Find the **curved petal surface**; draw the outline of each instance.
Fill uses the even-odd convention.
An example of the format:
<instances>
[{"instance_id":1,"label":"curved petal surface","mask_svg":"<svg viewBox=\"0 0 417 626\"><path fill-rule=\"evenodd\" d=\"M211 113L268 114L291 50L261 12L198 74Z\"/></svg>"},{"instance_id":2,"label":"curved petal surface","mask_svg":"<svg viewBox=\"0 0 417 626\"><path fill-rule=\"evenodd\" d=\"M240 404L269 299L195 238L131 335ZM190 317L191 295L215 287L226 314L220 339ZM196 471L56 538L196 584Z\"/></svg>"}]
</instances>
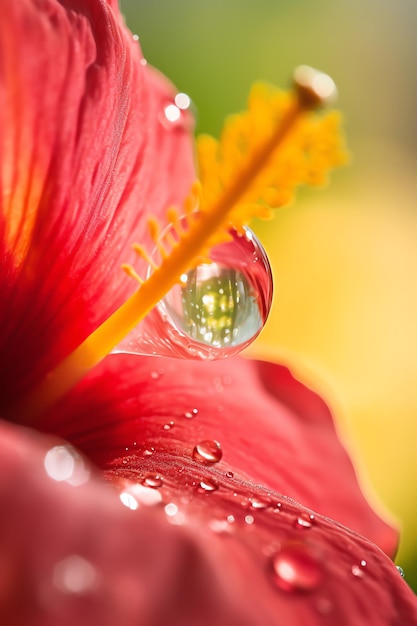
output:
<instances>
[{"instance_id":1,"label":"curved petal surface","mask_svg":"<svg viewBox=\"0 0 417 626\"><path fill-rule=\"evenodd\" d=\"M231 472L253 485L259 484L291 497L310 509L337 520L372 540L390 555L396 550L397 533L375 514L363 496L350 461L337 436L329 410L319 396L296 381L285 367L262 362L233 358L226 361L193 363L168 359L142 358L126 355L114 355L109 357L38 425L72 442L101 468L130 466L138 481L149 471L164 473L172 466L178 468L192 461L195 445L205 441L218 441L223 455L219 462L199 466L201 478L218 481ZM176 477L181 484L180 471Z\"/></svg>"},{"instance_id":2,"label":"curved petal surface","mask_svg":"<svg viewBox=\"0 0 417 626\"><path fill-rule=\"evenodd\" d=\"M122 490L120 495L93 476L78 484L71 481L77 465L84 462L78 456L70 473L61 458L51 462L50 454L62 447L59 442L7 425L0 425L0 496L7 513L1 516L0 618L11 626L30 623L45 626L84 624L161 626L169 623L173 626L208 626L214 623L224 626L298 625L321 626L414 626L417 622L417 601L388 558L370 542L322 516L315 515L288 499L278 501L275 493L251 486L254 498L250 509L241 483L223 485L215 492L179 489L167 479L161 490L139 487L112 471L110 477ZM27 518L31 519L31 533L27 532ZM185 468L189 481L193 475ZM150 498L148 492L160 496Z\"/></svg>"},{"instance_id":3,"label":"curved petal surface","mask_svg":"<svg viewBox=\"0 0 417 626\"><path fill-rule=\"evenodd\" d=\"M173 98L175 92L165 79L146 66L137 44L105 0L4 0L1 7L0 34L0 260L2 279L0 288L1 360L1 404L7 404L43 376L111 313L137 285L119 269L122 262L134 262L131 244L135 239L146 243L145 220L151 214L160 215L171 203L181 203L194 177L193 153L189 133L192 123L185 111L181 123L168 125L163 117L164 108Z\"/></svg>"}]
</instances>

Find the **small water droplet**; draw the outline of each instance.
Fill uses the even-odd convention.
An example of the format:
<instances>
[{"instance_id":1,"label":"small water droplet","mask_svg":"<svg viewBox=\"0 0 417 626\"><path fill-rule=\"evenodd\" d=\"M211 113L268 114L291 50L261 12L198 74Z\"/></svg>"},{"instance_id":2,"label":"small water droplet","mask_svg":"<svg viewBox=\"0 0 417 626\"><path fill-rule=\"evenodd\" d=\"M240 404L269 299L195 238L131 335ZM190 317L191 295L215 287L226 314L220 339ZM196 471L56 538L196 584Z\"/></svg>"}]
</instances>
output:
<instances>
[{"instance_id":1,"label":"small water droplet","mask_svg":"<svg viewBox=\"0 0 417 626\"><path fill-rule=\"evenodd\" d=\"M168 503L164 508L166 515L170 517L175 516L178 512L178 507L173 503Z\"/></svg>"},{"instance_id":2,"label":"small water droplet","mask_svg":"<svg viewBox=\"0 0 417 626\"><path fill-rule=\"evenodd\" d=\"M152 456L155 451L155 448L153 447L152 447L145 449L143 452L143 456Z\"/></svg>"},{"instance_id":3,"label":"small water droplet","mask_svg":"<svg viewBox=\"0 0 417 626\"><path fill-rule=\"evenodd\" d=\"M175 423L174 421L167 422L169 423L164 424L163 429L167 431L168 430L172 429L174 427Z\"/></svg>"},{"instance_id":4,"label":"small water droplet","mask_svg":"<svg viewBox=\"0 0 417 626\"><path fill-rule=\"evenodd\" d=\"M306 592L316 590L320 585L324 577L323 560L319 552L313 545L295 541L284 544L272 557L272 566L275 585L286 592Z\"/></svg>"},{"instance_id":5,"label":"small water droplet","mask_svg":"<svg viewBox=\"0 0 417 626\"><path fill-rule=\"evenodd\" d=\"M150 377L154 380L157 380L160 376L159 372L157 371L153 371L150 373Z\"/></svg>"},{"instance_id":6,"label":"small water droplet","mask_svg":"<svg viewBox=\"0 0 417 626\"><path fill-rule=\"evenodd\" d=\"M188 411L184 413L184 417L188 419L191 419L197 416L199 412L200 411L196 408L194 408L190 411Z\"/></svg>"},{"instance_id":7,"label":"small water droplet","mask_svg":"<svg viewBox=\"0 0 417 626\"><path fill-rule=\"evenodd\" d=\"M265 509L269 507L271 503L272 502L268 499L264 498L260 499L260 498L251 497L249 500L251 508L256 509Z\"/></svg>"},{"instance_id":8,"label":"small water droplet","mask_svg":"<svg viewBox=\"0 0 417 626\"><path fill-rule=\"evenodd\" d=\"M358 578L363 578L364 574L364 572L362 568L358 565L356 564L351 567L351 571L354 576Z\"/></svg>"},{"instance_id":9,"label":"small water droplet","mask_svg":"<svg viewBox=\"0 0 417 626\"><path fill-rule=\"evenodd\" d=\"M138 42L139 40L139 36L138 34L134 34L133 33L132 38L135 42Z\"/></svg>"},{"instance_id":10,"label":"small water droplet","mask_svg":"<svg viewBox=\"0 0 417 626\"><path fill-rule=\"evenodd\" d=\"M296 528L304 530L309 529L312 527L315 522L315 516L312 514L305 513L301 513L297 518L295 522L295 524Z\"/></svg>"},{"instance_id":11,"label":"small water droplet","mask_svg":"<svg viewBox=\"0 0 417 626\"><path fill-rule=\"evenodd\" d=\"M215 440L204 440L196 445L193 451L192 455L195 460L205 464L212 464L216 463L220 461L222 457L222 451L221 446L219 442Z\"/></svg>"},{"instance_id":12,"label":"small water droplet","mask_svg":"<svg viewBox=\"0 0 417 626\"><path fill-rule=\"evenodd\" d=\"M227 351L227 355L236 353L251 343L261 330L269 313L272 299L272 275L266 255L256 238L246 230L244 234L232 232L233 241L214 247L210 254L211 263L204 263L184 274L180 283L174 286L158 306L162 317L173 324L173 329L178 329L180 334L177 340L183 343L189 353L199 355L200 358L214 358ZM229 376L219 380L216 389L223 390L223 384L230 385L232 381ZM253 248L259 249L256 262L253 261Z\"/></svg>"},{"instance_id":13,"label":"small water droplet","mask_svg":"<svg viewBox=\"0 0 417 626\"><path fill-rule=\"evenodd\" d=\"M200 482L197 490L201 493L210 493L215 491L218 489L218 485L214 480L206 479L201 481Z\"/></svg>"},{"instance_id":14,"label":"small water droplet","mask_svg":"<svg viewBox=\"0 0 417 626\"><path fill-rule=\"evenodd\" d=\"M147 60L145 58L141 58L139 63L141 64L139 65L146 66L148 64Z\"/></svg>"},{"instance_id":15,"label":"small water droplet","mask_svg":"<svg viewBox=\"0 0 417 626\"><path fill-rule=\"evenodd\" d=\"M252 525L255 521L255 519L253 515L246 515L245 518L245 523L249 525Z\"/></svg>"},{"instance_id":16,"label":"small water droplet","mask_svg":"<svg viewBox=\"0 0 417 626\"><path fill-rule=\"evenodd\" d=\"M400 566L397 565L396 567L399 573L402 578L405 578L405 574L404 569Z\"/></svg>"},{"instance_id":17,"label":"small water droplet","mask_svg":"<svg viewBox=\"0 0 417 626\"><path fill-rule=\"evenodd\" d=\"M227 473L226 471L226 477L227 477L231 479L235 476L234 475L232 471L228 471Z\"/></svg>"},{"instance_id":18,"label":"small water droplet","mask_svg":"<svg viewBox=\"0 0 417 626\"><path fill-rule=\"evenodd\" d=\"M149 474L144 478L143 483L146 486L152 488L157 489L161 487L163 482L163 478L158 474Z\"/></svg>"},{"instance_id":19,"label":"small water droplet","mask_svg":"<svg viewBox=\"0 0 417 626\"><path fill-rule=\"evenodd\" d=\"M235 517L232 515L228 515L227 517L227 521L230 525L231 524L235 522Z\"/></svg>"}]
</instances>

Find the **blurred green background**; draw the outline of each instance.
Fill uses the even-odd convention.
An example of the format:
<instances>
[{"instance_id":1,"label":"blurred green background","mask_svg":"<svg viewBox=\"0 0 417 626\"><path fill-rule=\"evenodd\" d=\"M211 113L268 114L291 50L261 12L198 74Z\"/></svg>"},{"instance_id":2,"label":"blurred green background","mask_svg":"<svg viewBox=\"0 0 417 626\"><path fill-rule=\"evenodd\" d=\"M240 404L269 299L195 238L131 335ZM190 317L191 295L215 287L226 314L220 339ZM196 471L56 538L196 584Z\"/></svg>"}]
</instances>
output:
<instances>
[{"instance_id":1,"label":"blurred green background","mask_svg":"<svg viewBox=\"0 0 417 626\"><path fill-rule=\"evenodd\" d=\"M332 184L323 191L302 191L295 206L279 211L273 225L254 225L270 255L274 271L276 294L270 320L253 350L259 354L276 354L325 396L338 414L340 429L354 455L365 487L376 491L375 505L391 512L403 531L397 562L405 569L406 579L417 590L417 513L416 490L417 464L416 438L417 392L417 179L417 79L416 62L417 0L229 0L180 0L122 0L122 11L131 30L138 34L145 57L193 99L197 114L197 130L218 135L225 115L243 109L251 82L261 78L285 87L294 67L306 63L330 73L338 85L352 163L332 176Z\"/></svg>"}]
</instances>

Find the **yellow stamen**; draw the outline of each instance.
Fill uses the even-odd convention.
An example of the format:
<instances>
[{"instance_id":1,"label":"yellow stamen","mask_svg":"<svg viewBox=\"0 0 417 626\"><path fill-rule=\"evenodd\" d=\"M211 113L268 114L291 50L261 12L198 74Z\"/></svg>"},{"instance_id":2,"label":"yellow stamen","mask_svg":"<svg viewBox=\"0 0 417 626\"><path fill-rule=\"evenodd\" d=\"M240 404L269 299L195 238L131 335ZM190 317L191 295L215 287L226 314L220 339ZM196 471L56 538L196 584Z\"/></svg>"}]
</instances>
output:
<instances>
[{"instance_id":1,"label":"yellow stamen","mask_svg":"<svg viewBox=\"0 0 417 626\"><path fill-rule=\"evenodd\" d=\"M30 419L35 417L68 392L85 374L99 363L154 307L179 280L181 275L188 271L200 260L207 257L212 246L228 240L230 227L240 230L252 216L269 217L270 209L266 206L264 197L268 197L276 207L291 200L295 187L312 179L322 182L325 171L343 161L343 151L334 118L310 118L308 112L325 102L334 88L332 81L320 73L304 68L295 79L295 96L289 97L271 88L257 87L251 94L249 111L233 119L224 132L220 143L204 138L199 141L199 161L202 187L195 185L185 203L186 220L181 220L177 211L170 208L168 215L175 237L171 232L159 239L159 227L155 219L150 220L150 234L161 256L160 265L156 263L142 246L135 244L135 250L154 270L146 280L139 277L133 268L124 265L124 270L141 283L140 287L121 307L55 368L27 398L19 409Z\"/></svg>"}]
</instances>

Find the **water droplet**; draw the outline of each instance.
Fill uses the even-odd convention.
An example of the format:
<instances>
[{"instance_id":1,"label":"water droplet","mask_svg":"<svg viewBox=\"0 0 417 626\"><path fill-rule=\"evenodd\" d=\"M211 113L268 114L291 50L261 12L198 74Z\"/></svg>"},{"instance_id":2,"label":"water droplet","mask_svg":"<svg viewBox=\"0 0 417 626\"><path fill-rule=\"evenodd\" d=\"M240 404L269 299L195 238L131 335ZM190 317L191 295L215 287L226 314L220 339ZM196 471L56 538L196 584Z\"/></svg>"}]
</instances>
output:
<instances>
[{"instance_id":1,"label":"water droplet","mask_svg":"<svg viewBox=\"0 0 417 626\"><path fill-rule=\"evenodd\" d=\"M155 448L153 447L152 447L145 449L143 452L143 456L152 456L155 451Z\"/></svg>"},{"instance_id":2,"label":"water droplet","mask_svg":"<svg viewBox=\"0 0 417 626\"><path fill-rule=\"evenodd\" d=\"M216 358L225 352L232 354L236 353L251 343L261 330L269 313L272 299L272 276L268 260L260 244L250 231L246 230L244 234L233 232L233 241L215 247L210 254L212 262L199 265L182 276L182 281L167 294L159 306L159 312L181 333L175 343L181 342L181 337L187 336L182 342L187 345L187 351L204 358ZM219 379L219 388L223 389L222 384L230 384L232 379L223 380ZM254 250L257 252L255 261Z\"/></svg>"},{"instance_id":3,"label":"water droplet","mask_svg":"<svg viewBox=\"0 0 417 626\"><path fill-rule=\"evenodd\" d=\"M218 489L218 485L214 480L206 479L199 482L198 489L197 489L199 493L210 493L215 491Z\"/></svg>"},{"instance_id":4,"label":"water droplet","mask_svg":"<svg viewBox=\"0 0 417 626\"><path fill-rule=\"evenodd\" d=\"M191 419L198 415L198 411L199 412L197 408L194 408L190 411L188 411L184 413L184 417L188 419Z\"/></svg>"},{"instance_id":5,"label":"water droplet","mask_svg":"<svg viewBox=\"0 0 417 626\"><path fill-rule=\"evenodd\" d=\"M255 519L253 515L246 515L245 518L245 523L249 525L252 525L254 523Z\"/></svg>"},{"instance_id":6,"label":"water droplet","mask_svg":"<svg viewBox=\"0 0 417 626\"><path fill-rule=\"evenodd\" d=\"M306 529L310 529L313 525L315 522L315 516L312 514L305 513L301 513L296 520L295 524L296 528L304 530Z\"/></svg>"},{"instance_id":7,"label":"water droplet","mask_svg":"<svg viewBox=\"0 0 417 626\"><path fill-rule=\"evenodd\" d=\"M233 472L229 471L227 472L226 473L226 477L230 478L231 480L234 476Z\"/></svg>"},{"instance_id":8,"label":"water droplet","mask_svg":"<svg viewBox=\"0 0 417 626\"><path fill-rule=\"evenodd\" d=\"M155 489L157 489L161 487L163 482L163 478L160 475L156 474L149 474L144 478L143 483L146 486Z\"/></svg>"},{"instance_id":9,"label":"water droplet","mask_svg":"<svg viewBox=\"0 0 417 626\"><path fill-rule=\"evenodd\" d=\"M124 490L119 496L122 503L128 508L135 511L140 505L151 506L158 504L162 501L162 494L154 487L150 487L130 481L125 481L125 486Z\"/></svg>"},{"instance_id":10,"label":"water droplet","mask_svg":"<svg viewBox=\"0 0 417 626\"><path fill-rule=\"evenodd\" d=\"M77 554L73 554L56 564L53 571L53 582L56 587L63 592L71 594L84 594L90 592L96 587L98 580L96 569L90 562Z\"/></svg>"},{"instance_id":11,"label":"water droplet","mask_svg":"<svg viewBox=\"0 0 417 626\"><path fill-rule=\"evenodd\" d=\"M269 499L263 498L263 499L252 497L249 500L251 508L256 509L265 509L269 507L271 503Z\"/></svg>"},{"instance_id":12,"label":"water droplet","mask_svg":"<svg viewBox=\"0 0 417 626\"><path fill-rule=\"evenodd\" d=\"M362 568L358 565L356 564L352 566L351 571L354 576L358 578L362 578L364 576L364 572Z\"/></svg>"},{"instance_id":13,"label":"water droplet","mask_svg":"<svg viewBox=\"0 0 417 626\"><path fill-rule=\"evenodd\" d=\"M139 36L138 34L134 34L133 33L132 38L135 42L138 42L139 40Z\"/></svg>"},{"instance_id":14,"label":"water droplet","mask_svg":"<svg viewBox=\"0 0 417 626\"><path fill-rule=\"evenodd\" d=\"M227 517L227 521L230 525L231 524L235 522L235 517L232 515L228 515Z\"/></svg>"},{"instance_id":15,"label":"water droplet","mask_svg":"<svg viewBox=\"0 0 417 626\"><path fill-rule=\"evenodd\" d=\"M78 486L87 482L90 477L90 471L81 456L70 445L59 445L48 450L44 458L44 467L46 472L49 477L58 482L64 481L74 486Z\"/></svg>"},{"instance_id":16,"label":"water droplet","mask_svg":"<svg viewBox=\"0 0 417 626\"><path fill-rule=\"evenodd\" d=\"M323 561L319 552L313 545L299 542L288 542L281 547L281 549L272 556L272 564L274 580L275 584L281 589L288 592L293 592L302 591L306 592L316 590L320 585L324 577Z\"/></svg>"},{"instance_id":17,"label":"water droplet","mask_svg":"<svg viewBox=\"0 0 417 626\"><path fill-rule=\"evenodd\" d=\"M169 423L164 424L163 429L165 430L169 430L173 428L175 424L175 422L173 421L167 422Z\"/></svg>"},{"instance_id":18,"label":"water droplet","mask_svg":"<svg viewBox=\"0 0 417 626\"><path fill-rule=\"evenodd\" d=\"M400 566L396 566L397 569L399 573L402 578L405 578L405 574L404 569Z\"/></svg>"},{"instance_id":19,"label":"water droplet","mask_svg":"<svg viewBox=\"0 0 417 626\"><path fill-rule=\"evenodd\" d=\"M222 451L221 446L219 442L215 440L204 440L196 445L193 451L192 455L195 460L201 463L208 464L212 464L216 463L220 461L222 457Z\"/></svg>"}]
</instances>

